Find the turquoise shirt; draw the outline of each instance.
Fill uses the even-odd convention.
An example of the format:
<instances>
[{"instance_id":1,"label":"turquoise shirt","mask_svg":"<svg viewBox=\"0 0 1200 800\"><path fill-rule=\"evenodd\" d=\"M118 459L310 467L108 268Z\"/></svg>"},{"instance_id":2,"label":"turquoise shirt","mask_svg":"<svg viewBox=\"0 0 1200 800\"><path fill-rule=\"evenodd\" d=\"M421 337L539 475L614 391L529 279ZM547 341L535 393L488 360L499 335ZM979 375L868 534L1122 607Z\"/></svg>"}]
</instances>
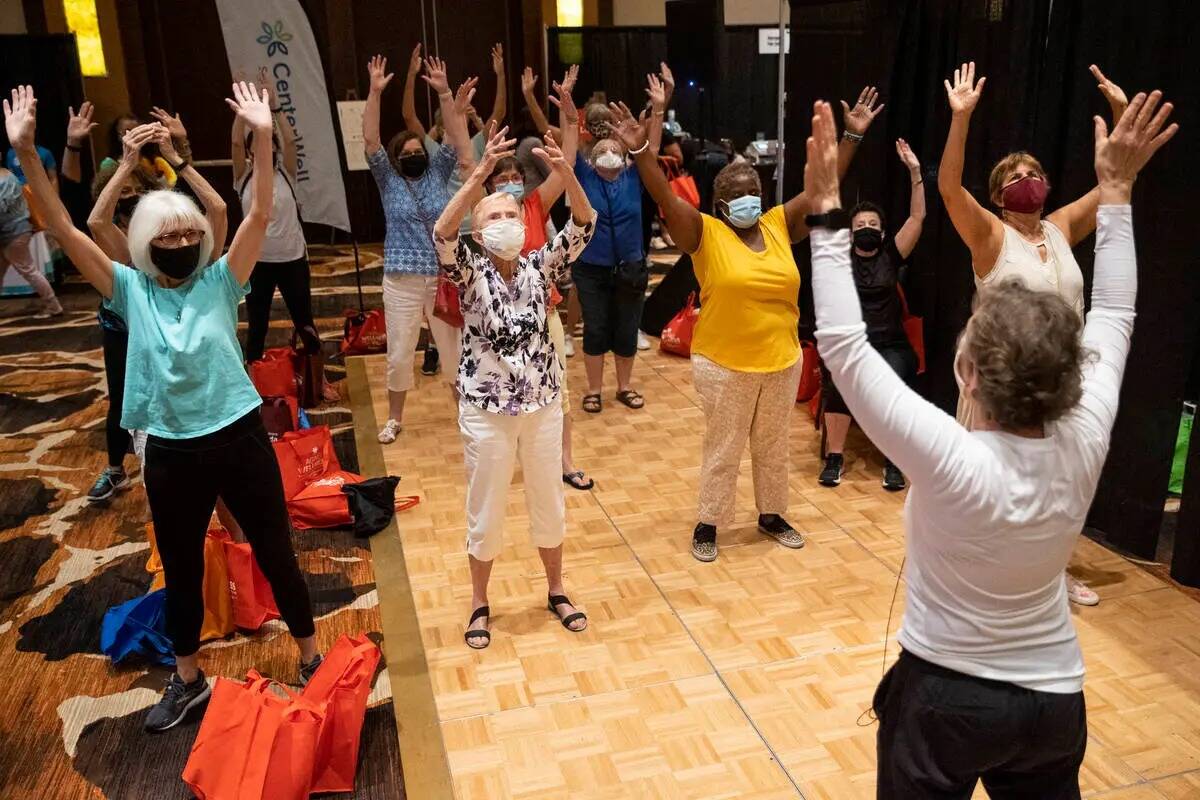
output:
<instances>
[{"instance_id":1,"label":"turquoise shirt","mask_svg":"<svg viewBox=\"0 0 1200 800\"><path fill-rule=\"evenodd\" d=\"M224 256L174 289L161 288L154 279L134 268L114 263L113 295L107 305L127 322L129 338L121 427L163 438L180 439L199 437L220 430L258 407L262 401L245 371L236 334L239 302L248 292L250 286L237 283Z\"/></svg>"}]
</instances>

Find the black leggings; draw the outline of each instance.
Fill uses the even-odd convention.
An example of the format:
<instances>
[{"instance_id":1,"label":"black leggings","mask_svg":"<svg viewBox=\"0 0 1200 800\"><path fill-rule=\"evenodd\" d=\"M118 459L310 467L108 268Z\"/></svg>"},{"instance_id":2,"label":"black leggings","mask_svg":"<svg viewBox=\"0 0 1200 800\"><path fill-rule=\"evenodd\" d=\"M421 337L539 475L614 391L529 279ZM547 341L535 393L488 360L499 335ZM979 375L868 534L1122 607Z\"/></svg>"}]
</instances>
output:
<instances>
[{"instance_id":1,"label":"black leggings","mask_svg":"<svg viewBox=\"0 0 1200 800\"><path fill-rule=\"evenodd\" d=\"M108 466L116 468L123 467L124 457L129 452L131 441L131 434L120 425L121 421L128 343L128 333L114 331L101 325L102 335L102 343L108 393L108 406L106 420L106 440L108 456Z\"/></svg>"},{"instance_id":2,"label":"black leggings","mask_svg":"<svg viewBox=\"0 0 1200 800\"><path fill-rule=\"evenodd\" d=\"M258 262L251 275L250 282L251 289L246 299L248 326L246 361L259 360L263 354L275 289L279 289L294 325L309 348L319 347L319 341L313 341L306 328L315 329L311 305L310 274L309 265L306 256L296 260L285 262Z\"/></svg>"},{"instance_id":3,"label":"black leggings","mask_svg":"<svg viewBox=\"0 0 1200 800\"><path fill-rule=\"evenodd\" d=\"M201 437L179 440L149 436L146 444L144 479L167 586L166 627L177 656L190 656L198 650L203 617L204 540L216 499L220 496L243 528L259 566L270 585L282 617L294 638L313 636L315 630L308 590L292 547L282 481L258 408L219 431Z\"/></svg>"},{"instance_id":4,"label":"black leggings","mask_svg":"<svg viewBox=\"0 0 1200 800\"><path fill-rule=\"evenodd\" d=\"M911 387L917 375L918 361L916 354L908 342L902 344L878 346L874 347L893 370L904 380L905 384ZM822 361L822 383L824 413L835 413L847 415L851 413Z\"/></svg>"}]
</instances>

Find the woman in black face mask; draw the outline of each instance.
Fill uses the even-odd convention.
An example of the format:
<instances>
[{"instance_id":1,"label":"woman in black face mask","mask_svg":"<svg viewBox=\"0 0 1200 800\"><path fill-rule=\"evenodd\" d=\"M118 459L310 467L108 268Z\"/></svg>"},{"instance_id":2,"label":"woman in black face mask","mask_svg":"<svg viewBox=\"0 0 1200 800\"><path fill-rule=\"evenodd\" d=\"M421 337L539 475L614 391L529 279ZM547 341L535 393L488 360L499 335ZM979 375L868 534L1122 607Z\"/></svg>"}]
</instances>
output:
<instances>
[{"instance_id":1,"label":"woman in black face mask","mask_svg":"<svg viewBox=\"0 0 1200 800\"><path fill-rule=\"evenodd\" d=\"M266 169L255 172L253 201L226 254L209 265L215 242L211 225L189 196L169 191L150 192L140 200L128 227L130 267L113 261L102 248L72 225L68 212L51 188L34 146L36 104L31 86L12 91L12 103L4 102L6 128L50 229L82 276L106 298L108 307L127 322L129 338L122 427L146 432L144 479L166 581L166 627L175 652L176 668L161 699L144 720L148 731L164 731L179 722L189 709L204 702L211 690L196 660L203 617L204 538L215 501L220 495L240 520L285 621L300 650L299 683L306 683L320 663L309 595L293 551L281 477L259 411L261 401L244 368L237 336L238 306L260 253L270 219L273 176ZM270 163L271 115L266 92L238 82L228 103L253 131L256 161Z\"/></svg>"},{"instance_id":2,"label":"woman in black face mask","mask_svg":"<svg viewBox=\"0 0 1200 800\"><path fill-rule=\"evenodd\" d=\"M869 342L885 359L892 369L910 385L917 374L918 359L905 334L900 289L907 259L919 240L925 215L925 196L919 161L906 142L900 138L896 143L896 150L907 171L912 185L909 216L893 238L889 235L882 209L874 203L860 202L851 212L852 251L851 262ZM840 483L844 470L843 450L851 416L829 373L823 368L824 423L827 437L827 456L818 480L822 485L832 487ZM892 492L905 488L905 477L891 461L885 459L882 487Z\"/></svg>"}]
</instances>

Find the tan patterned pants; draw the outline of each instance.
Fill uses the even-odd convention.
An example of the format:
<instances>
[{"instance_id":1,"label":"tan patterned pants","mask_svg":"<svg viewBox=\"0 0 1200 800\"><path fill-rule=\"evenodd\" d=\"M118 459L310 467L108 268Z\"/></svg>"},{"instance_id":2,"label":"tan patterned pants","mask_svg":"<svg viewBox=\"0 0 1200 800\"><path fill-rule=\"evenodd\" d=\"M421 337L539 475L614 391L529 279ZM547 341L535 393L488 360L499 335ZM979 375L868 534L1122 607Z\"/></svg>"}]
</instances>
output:
<instances>
[{"instance_id":1,"label":"tan patterned pants","mask_svg":"<svg viewBox=\"0 0 1200 800\"><path fill-rule=\"evenodd\" d=\"M750 444L756 505L760 514L785 514L788 505L789 417L796 400L801 362L781 371L769 373L741 372L725 368L699 355L692 355L694 384L701 398L707 420L699 491L698 518L701 523L722 527L733 522L739 466L746 444Z\"/></svg>"}]
</instances>

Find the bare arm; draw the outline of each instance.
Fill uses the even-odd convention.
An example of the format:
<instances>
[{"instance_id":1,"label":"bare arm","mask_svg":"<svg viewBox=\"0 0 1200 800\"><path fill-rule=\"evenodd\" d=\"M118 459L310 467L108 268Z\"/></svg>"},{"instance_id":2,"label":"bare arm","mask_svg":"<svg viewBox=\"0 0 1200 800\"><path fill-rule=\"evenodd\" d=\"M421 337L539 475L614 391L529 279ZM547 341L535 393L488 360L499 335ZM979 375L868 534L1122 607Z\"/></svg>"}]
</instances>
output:
<instances>
[{"instance_id":1,"label":"bare arm","mask_svg":"<svg viewBox=\"0 0 1200 800\"><path fill-rule=\"evenodd\" d=\"M368 67L370 86L368 97L364 108L363 121L364 148L368 157L381 149L380 122L380 111L381 97L383 92L394 77L394 73L387 73L387 58L377 55L370 60Z\"/></svg>"},{"instance_id":2,"label":"bare arm","mask_svg":"<svg viewBox=\"0 0 1200 800\"><path fill-rule=\"evenodd\" d=\"M579 134L578 123L578 111L573 102L572 93L578 74L578 65L573 65L567 70L562 83L554 83L553 87L560 97L549 96L550 101L559 107L560 123L559 129L562 135L561 147L564 160L569 165L574 165L577 154ZM543 209L549 210L562 194L565 187L563 177L557 170L551 169L550 173L537 188Z\"/></svg>"},{"instance_id":3,"label":"bare arm","mask_svg":"<svg viewBox=\"0 0 1200 800\"><path fill-rule=\"evenodd\" d=\"M907 259L915 247L920 237L926 212L925 194L919 161L905 140L899 139L896 144L897 152L908 171L911 186L910 193L910 207L909 216L895 235L894 242L898 251L903 259Z\"/></svg>"},{"instance_id":4,"label":"bare arm","mask_svg":"<svg viewBox=\"0 0 1200 800\"><path fill-rule=\"evenodd\" d=\"M662 210L671 237L680 249L688 253L693 253L699 248L703 230L703 218L698 210L674 194L659 164L657 157L647 145L644 121L635 120L625 104L610 104L616 123L609 123L613 135L623 143L630 152L635 153L634 158L643 186Z\"/></svg>"},{"instance_id":5,"label":"bare arm","mask_svg":"<svg viewBox=\"0 0 1200 800\"><path fill-rule=\"evenodd\" d=\"M470 165L473 158L465 113L458 108L455 95L449 88L446 65L440 58L432 57L424 60L426 72L422 77L438 94L445 133L444 143L448 144L454 149L460 164ZM474 90L470 87L465 99L468 106ZM468 87L474 86L469 79Z\"/></svg>"},{"instance_id":6,"label":"bare arm","mask_svg":"<svg viewBox=\"0 0 1200 800\"><path fill-rule=\"evenodd\" d=\"M527 65L522 75L522 92L532 119L539 133L543 135L548 131L554 132L556 140L562 141L561 130L554 129L550 124L534 92L538 77Z\"/></svg>"},{"instance_id":7,"label":"bare arm","mask_svg":"<svg viewBox=\"0 0 1200 800\"><path fill-rule=\"evenodd\" d=\"M482 130L492 130L493 125L498 126L502 125L507 112L507 84L504 69L503 49L501 43L496 43L491 53L493 70L496 76L497 85L492 113L485 122Z\"/></svg>"},{"instance_id":8,"label":"bare arm","mask_svg":"<svg viewBox=\"0 0 1200 800\"><path fill-rule=\"evenodd\" d=\"M656 75L650 73L647 77L648 86L647 91L651 101L651 111L644 121L650 152L657 158L661 145L666 98L666 90L662 80Z\"/></svg>"},{"instance_id":9,"label":"bare arm","mask_svg":"<svg viewBox=\"0 0 1200 800\"><path fill-rule=\"evenodd\" d=\"M111 260L126 264L131 262L127 239L124 232L113 222L122 189L133 172L138 166L141 147L166 135L166 131L157 122L136 127L127 132L123 140L123 155L117 169L100 194L88 218L88 227L98 245Z\"/></svg>"},{"instance_id":10,"label":"bare arm","mask_svg":"<svg viewBox=\"0 0 1200 800\"><path fill-rule=\"evenodd\" d=\"M34 200L42 214L47 226L81 274L106 298L113 295L113 263L92 239L76 228L47 175L35 146L36 116L36 100L31 86L21 86L11 91L11 102L7 98L3 103L6 130L10 143L15 150Z\"/></svg>"},{"instance_id":11,"label":"bare arm","mask_svg":"<svg viewBox=\"0 0 1200 800\"><path fill-rule=\"evenodd\" d=\"M253 174L250 208L234 236L226 257L228 266L237 283L243 284L248 280L258 260L269 222L273 198L273 172L268 169L256 169ZM272 127L268 93L264 88L260 94L254 84L234 83L233 88L234 99L226 101L253 132L254 157L257 164L271 164L271 145Z\"/></svg>"},{"instance_id":12,"label":"bare arm","mask_svg":"<svg viewBox=\"0 0 1200 800\"><path fill-rule=\"evenodd\" d=\"M92 131L97 125L93 120L94 108L90 101L85 101L81 106L77 115L73 107L69 107L69 114L67 130L67 142L62 156L61 169L62 175L69 180L79 183L82 179L81 159L80 155L82 147L89 139Z\"/></svg>"},{"instance_id":13,"label":"bare arm","mask_svg":"<svg viewBox=\"0 0 1200 800\"><path fill-rule=\"evenodd\" d=\"M216 260L223 253L227 234L228 224L227 206L222 197L189 161L181 164L181 160L174 148L171 134L163 129L156 138L163 156L182 179L193 189L204 208L213 232L213 247L211 259Z\"/></svg>"},{"instance_id":14,"label":"bare arm","mask_svg":"<svg viewBox=\"0 0 1200 800\"><path fill-rule=\"evenodd\" d=\"M235 116L232 126L231 139L231 156L233 179L233 184L236 190L249 168L245 144L245 128L241 118Z\"/></svg>"},{"instance_id":15,"label":"bare arm","mask_svg":"<svg viewBox=\"0 0 1200 800\"><path fill-rule=\"evenodd\" d=\"M427 132L416 113L415 104L415 82L421 68L421 46L419 42L414 48L410 57L409 67L406 76L402 104L402 113L406 128L418 134L423 141ZM384 68L386 68L386 59L384 59Z\"/></svg>"}]
</instances>

